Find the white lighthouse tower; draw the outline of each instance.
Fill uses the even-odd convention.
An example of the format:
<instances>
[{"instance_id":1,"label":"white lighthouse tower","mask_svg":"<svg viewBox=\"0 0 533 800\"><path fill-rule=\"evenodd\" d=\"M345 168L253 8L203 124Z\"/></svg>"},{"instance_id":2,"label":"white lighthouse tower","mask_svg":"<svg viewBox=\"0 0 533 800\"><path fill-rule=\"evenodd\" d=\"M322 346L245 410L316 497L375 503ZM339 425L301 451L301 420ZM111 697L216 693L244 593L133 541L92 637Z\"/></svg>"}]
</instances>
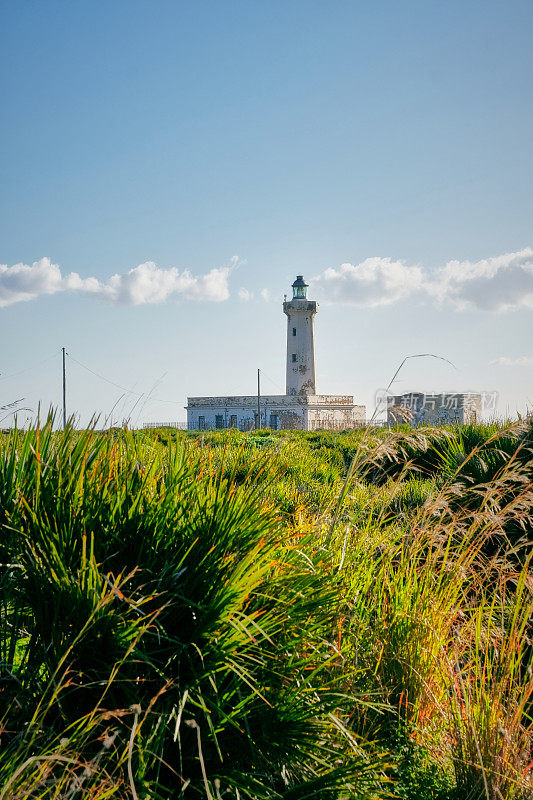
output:
<instances>
[{"instance_id":1,"label":"white lighthouse tower","mask_svg":"<svg viewBox=\"0 0 533 800\"><path fill-rule=\"evenodd\" d=\"M308 286L302 276L298 276L292 285L293 293L292 300L283 302L283 310L287 317L287 352L286 375L286 395L316 395L315 349L314 342L314 317L317 311L317 302L307 300L307 292Z\"/></svg>"},{"instance_id":2,"label":"white lighthouse tower","mask_svg":"<svg viewBox=\"0 0 533 800\"><path fill-rule=\"evenodd\" d=\"M316 395L314 329L314 318L317 311L317 302L306 299L308 286L300 274L292 285L293 294L292 299L283 303L283 310L287 318L286 394L282 395L264 395L232 396L197 396L188 398L187 413L188 430L236 428L245 431L260 428L314 430L344 430L361 426L365 420L365 406L355 405L353 395Z\"/></svg>"}]
</instances>

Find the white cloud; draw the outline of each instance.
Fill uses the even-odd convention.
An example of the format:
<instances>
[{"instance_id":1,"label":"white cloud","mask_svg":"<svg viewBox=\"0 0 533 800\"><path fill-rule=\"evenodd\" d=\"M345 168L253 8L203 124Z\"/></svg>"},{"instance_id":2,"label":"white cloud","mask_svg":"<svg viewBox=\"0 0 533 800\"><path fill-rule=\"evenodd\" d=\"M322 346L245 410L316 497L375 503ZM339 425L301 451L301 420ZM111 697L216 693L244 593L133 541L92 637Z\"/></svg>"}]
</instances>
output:
<instances>
[{"instance_id":1,"label":"white cloud","mask_svg":"<svg viewBox=\"0 0 533 800\"><path fill-rule=\"evenodd\" d=\"M250 301L253 297L253 293L250 292L250 291L245 288L240 288L238 292L238 296L241 301L246 302Z\"/></svg>"},{"instance_id":2,"label":"white cloud","mask_svg":"<svg viewBox=\"0 0 533 800\"><path fill-rule=\"evenodd\" d=\"M407 266L403 261L387 258L371 257L356 265L348 263L343 264L337 269L330 268L312 279L313 289L316 289L318 298L326 302L336 302L371 307L391 304L403 298L422 287L423 281L423 271L417 266Z\"/></svg>"},{"instance_id":3,"label":"white cloud","mask_svg":"<svg viewBox=\"0 0 533 800\"><path fill-rule=\"evenodd\" d=\"M33 299L39 296L65 291L106 300L112 303L134 305L161 303L173 296L189 300L218 302L226 300L230 297L228 281L230 273L239 263L235 256L228 266L213 269L204 275L195 275L188 270L181 271L176 268L161 269L152 261L143 263L123 274L115 274L104 283L94 277L83 278L77 273L73 272L63 276L59 266L44 258L30 265L20 263L12 266L0 265L0 307Z\"/></svg>"},{"instance_id":4,"label":"white cloud","mask_svg":"<svg viewBox=\"0 0 533 800\"><path fill-rule=\"evenodd\" d=\"M437 272L435 280L427 282L427 290L439 300L449 303L458 310L473 308L481 310L500 311L521 308L533 308L533 249L527 248L522 250L475 262L465 261L450 261L442 269Z\"/></svg>"},{"instance_id":5,"label":"white cloud","mask_svg":"<svg viewBox=\"0 0 533 800\"><path fill-rule=\"evenodd\" d=\"M403 261L377 257L369 258L356 265L345 263L337 269L329 268L312 280L318 298L324 301L371 307L391 304L407 297L417 291L423 291L440 304L447 304L456 310L474 309L488 311L502 311L523 308L533 308L533 249L527 248L517 252L505 254L475 262L452 260L431 275L421 267L406 265Z\"/></svg>"},{"instance_id":6,"label":"white cloud","mask_svg":"<svg viewBox=\"0 0 533 800\"><path fill-rule=\"evenodd\" d=\"M0 265L0 305L3 306L22 301L30 300L41 294L52 294L62 289L63 279L58 265L52 264L48 258L44 258L30 265L19 263L12 266Z\"/></svg>"},{"instance_id":7,"label":"white cloud","mask_svg":"<svg viewBox=\"0 0 533 800\"><path fill-rule=\"evenodd\" d=\"M420 266L411 266L400 260L378 257L369 258L356 265L346 263L337 268L326 269L312 280L312 290L320 301L371 307L386 306L406 298L417 292L424 293L438 303L448 305L457 310L469 309L499 311L533 307L533 249L527 249L478 261L450 261L431 275ZM19 263L12 266L0 265L0 307L60 292L70 292L105 300L112 303L133 305L162 303L171 298L219 302L229 299L229 275L242 263L234 256L229 265L213 269L206 274L196 275L189 270L181 271L174 267L163 269L150 260L122 274L114 274L106 282L93 277L82 278L77 272L62 274L59 266L46 257L30 265ZM238 298L245 302L254 298L251 290L240 288ZM272 298L269 289L260 289L260 297L267 302Z\"/></svg>"},{"instance_id":8,"label":"white cloud","mask_svg":"<svg viewBox=\"0 0 533 800\"><path fill-rule=\"evenodd\" d=\"M525 356L513 358L502 356L491 361L490 364L495 364L505 366L513 366L528 367L533 366L533 357L529 357Z\"/></svg>"}]
</instances>

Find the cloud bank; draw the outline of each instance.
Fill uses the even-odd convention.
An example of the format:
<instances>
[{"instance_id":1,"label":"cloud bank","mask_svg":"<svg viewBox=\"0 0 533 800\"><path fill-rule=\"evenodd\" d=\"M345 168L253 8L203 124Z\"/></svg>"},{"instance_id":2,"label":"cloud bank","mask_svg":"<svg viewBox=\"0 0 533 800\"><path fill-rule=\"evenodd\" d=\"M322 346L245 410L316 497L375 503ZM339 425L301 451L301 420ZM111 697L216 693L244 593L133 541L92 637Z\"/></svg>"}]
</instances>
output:
<instances>
[{"instance_id":1,"label":"cloud bank","mask_svg":"<svg viewBox=\"0 0 533 800\"><path fill-rule=\"evenodd\" d=\"M43 258L30 265L19 263L10 267L0 264L0 307L31 300L42 295L51 295L60 292L69 292L104 300L115 304L136 305L162 303L172 297L188 300L218 302L227 300L230 295L228 279L238 260L234 256L229 266L215 268L203 275L195 275L188 270L181 271L176 268L163 269L150 261L143 263L123 274L114 274L105 283L94 277L82 278L76 271L63 275L59 266L51 262L49 258Z\"/></svg>"},{"instance_id":2,"label":"cloud bank","mask_svg":"<svg viewBox=\"0 0 533 800\"><path fill-rule=\"evenodd\" d=\"M328 268L312 279L312 292L320 302L346 304L361 307L387 306L412 296L428 299L438 305L461 311L469 309L498 312L523 308L533 308L533 249L527 248L520 251L478 261L450 261L441 268L429 272L420 265L408 265L404 261L383 257L368 258L358 264L345 263L336 268ZM180 270L174 267L163 269L150 260L120 274L114 274L106 282L94 277L84 278L74 271L64 275L59 266L46 257L30 265L19 263L12 266L0 265L0 307L60 292L69 292L117 304L134 305L165 303L170 298L199 301L222 302L230 298L229 275L240 263L235 256L229 265L213 269L206 274L196 275L189 270ZM253 292L242 287L237 294L244 303L253 299ZM270 292L263 288L259 293L263 300L270 300Z\"/></svg>"},{"instance_id":3,"label":"cloud bank","mask_svg":"<svg viewBox=\"0 0 533 800\"><path fill-rule=\"evenodd\" d=\"M465 261L450 261L437 274L435 282L428 283L427 290L443 302L447 302L459 310L473 308L490 311L502 311L521 307L533 308L533 249L527 248L515 253L510 253L475 262Z\"/></svg>"},{"instance_id":4,"label":"cloud bank","mask_svg":"<svg viewBox=\"0 0 533 800\"><path fill-rule=\"evenodd\" d=\"M313 289L317 289L319 296L327 302L340 302L359 306L372 307L391 304L403 298L422 287L423 281L423 272L418 266L406 266L402 261L394 261L389 258L372 257L356 265L345 263L338 269L328 268L320 275L312 279Z\"/></svg>"},{"instance_id":5,"label":"cloud bank","mask_svg":"<svg viewBox=\"0 0 533 800\"><path fill-rule=\"evenodd\" d=\"M465 261L451 261L431 274L419 266L409 266L402 261L379 257L369 258L356 265L345 263L337 269L329 268L311 280L316 291L318 299L328 303L343 303L361 307L371 307L389 305L416 293L428 295L439 305L446 305L456 310L474 309L488 311L502 311L523 308L533 308L533 249L526 249L475 262Z\"/></svg>"}]
</instances>

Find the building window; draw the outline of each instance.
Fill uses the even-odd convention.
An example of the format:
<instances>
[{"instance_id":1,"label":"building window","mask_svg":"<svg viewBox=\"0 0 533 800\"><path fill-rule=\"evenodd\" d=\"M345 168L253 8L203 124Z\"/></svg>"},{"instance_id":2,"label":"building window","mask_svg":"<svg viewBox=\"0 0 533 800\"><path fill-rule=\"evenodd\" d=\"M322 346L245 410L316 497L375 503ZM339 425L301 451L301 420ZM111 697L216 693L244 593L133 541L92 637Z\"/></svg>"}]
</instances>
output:
<instances>
[{"instance_id":1,"label":"building window","mask_svg":"<svg viewBox=\"0 0 533 800\"><path fill-rule=\"evenodd\" d=\"M276 414L271 414L270 417L270 428L277 430L278 428L278 415Z\"/></svg>"},{"instance_id":2,"label":"building window","mask_svg":"<svg viewBox=\"0 0 533 800\"><path fill-rule=\"evenodd\" d=\"M296 336L296 329L294 326L292 330L292 335L295 336Z\"/></svg>"},{"instance_id":3,"label":"building window","mask_svg":"<svg viewBox=\"0 0 533 800\"><path fill-rule=\"evenodd\" d=\"M232 414L231 416L230 414L230 420L229 427L234 428L238 427L237 426L237 416L236 414Z\"/></svg>"},{"instance_id":4,"label":"building window","mask_svg":"<svg viewBox=\"0 0 533 800\"><path fill-rule=\"evenodd\" d=\"M297 359L297 355L296 354L292 354L292 362L295 363L296 363Z\"/></svg>"},{"instance_id":5,"label":"building window","mask_svg":"<svg viewBox=\"0 0 533 800\"><path fill-rule=\"evenodd\" d=\"M223 415L216 415L215 418L215 427L216 429L220 429L224 428L224 419Z\"/></svg>"},{"instance_id":6,"label":"building window","mask_svg":"<svg viewBox=\"0 0 533 800\"><path fill-rule=\"evenodd\" d=\"M198 419L198 429L200 430L204 430L206 429L205 420L205 416L199 416Z\"/></svg>"}]
</instances>

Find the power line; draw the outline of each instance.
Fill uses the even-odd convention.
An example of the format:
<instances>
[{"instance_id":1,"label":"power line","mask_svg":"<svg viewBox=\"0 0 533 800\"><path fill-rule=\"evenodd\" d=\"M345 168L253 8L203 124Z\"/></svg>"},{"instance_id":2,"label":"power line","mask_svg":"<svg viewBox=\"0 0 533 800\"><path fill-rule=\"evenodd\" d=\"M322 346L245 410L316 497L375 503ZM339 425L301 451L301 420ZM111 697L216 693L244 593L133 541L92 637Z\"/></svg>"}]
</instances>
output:
<instances>
[{"instance_id":1,"label":"power line","mask_svg":"<svg viewBox=\"0 0 533 800\"><path fill-rule=\"evenodd\" d=\"M139 393L122 386L100 374L81 362L73 356L67 352L68 357L73 361L86 370L97 377L106 382L121 390L129 393L138 395L142 396L142 393Z\"/></svg>"},{"instance_id":2,"label":"power line","mask_svg":"<svg viewBox=\"0 0 533 800\"><path fill-rule=\"evenodd\" d=\"M280 390L281 394L285 394L285 392L281 386L275 381L262 369L261 370L261 374L269 380L276 388Z\"/></svg>"},{"instance_id":3,"label":"power line","mask_svg":"<svg viewBox=\"0 0 533 800\"><path fill-rule=\"evenodd\" d=\"M68 353L67 352L68 357L80 366L92 374L104 381L125 392L138 396L139 398L144 397L152 401L166 403L175 403L180 404L181 401L175 400L170 400L152 397L151 397L146 393L140 393L125 387L111 380L92 369Z\"/></svg>"},{"instance_id":4,"label":"power line","mask_svg":"<svg viewBox=\"0 0 533 800\"><path fill-rule=\"evenodd\" d=\"M40 361L30 366L16 372L0 377L0 381L3 381L30 371L39 367L51 360L57 358L57 351L51 355Z\"/></svg>"}]
</instances>

